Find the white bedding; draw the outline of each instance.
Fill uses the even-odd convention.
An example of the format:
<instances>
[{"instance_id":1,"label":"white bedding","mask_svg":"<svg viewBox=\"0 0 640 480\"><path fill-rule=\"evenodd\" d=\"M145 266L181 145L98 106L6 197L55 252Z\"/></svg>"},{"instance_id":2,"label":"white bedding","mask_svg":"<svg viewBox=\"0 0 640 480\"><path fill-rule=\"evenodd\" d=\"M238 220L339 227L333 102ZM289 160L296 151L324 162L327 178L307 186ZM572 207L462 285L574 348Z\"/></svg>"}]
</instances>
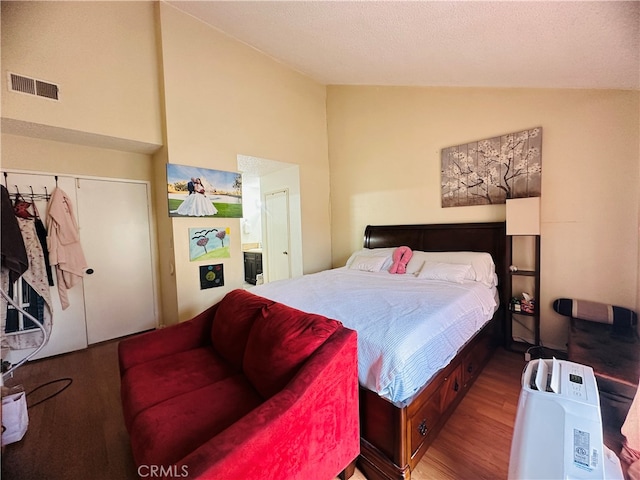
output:
<instances>
[{"instance_id":1,"label":"white bedding","mask_svg":"<svg viewBox=\"0 0 640 480\"><path fill-rule=\"evenodd\" d=\"M398 405L404 405L436 373L450 362L460 348L492 317L497 305L496 290L474 281L460 283L416 278L412 275L394 275L387 272L366 272L342 267L288 280L273 282L252 288L252 293L286 304L304 311L320 314L341 321L346 327L356 330L358 334L359 380L362 385Z\"/></svg>"}]
</instances>

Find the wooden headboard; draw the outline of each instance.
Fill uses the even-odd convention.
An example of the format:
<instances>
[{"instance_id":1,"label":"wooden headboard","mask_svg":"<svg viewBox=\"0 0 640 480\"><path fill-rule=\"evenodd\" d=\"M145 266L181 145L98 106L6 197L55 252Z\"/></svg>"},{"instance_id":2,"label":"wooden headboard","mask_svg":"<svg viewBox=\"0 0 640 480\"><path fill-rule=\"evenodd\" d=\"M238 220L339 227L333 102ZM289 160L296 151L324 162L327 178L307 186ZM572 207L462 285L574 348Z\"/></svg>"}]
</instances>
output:
<instances>
[{"instance_id":1,"label":"wooden headboard","mask_svg":"<svg viewBox=\"0 0 640 480\"><path fill-rule=\"evenodd\" d=\"M412 250L429 251L469 251L488 252L493 257L499 281L499 287L500 298L503 305L508 301L508 255L506 237L506 227L505 222L485 223L434 224L367 226L364 235L364 248L375 248L401 246L409 246Z\"/></svg>"}]
</instances>

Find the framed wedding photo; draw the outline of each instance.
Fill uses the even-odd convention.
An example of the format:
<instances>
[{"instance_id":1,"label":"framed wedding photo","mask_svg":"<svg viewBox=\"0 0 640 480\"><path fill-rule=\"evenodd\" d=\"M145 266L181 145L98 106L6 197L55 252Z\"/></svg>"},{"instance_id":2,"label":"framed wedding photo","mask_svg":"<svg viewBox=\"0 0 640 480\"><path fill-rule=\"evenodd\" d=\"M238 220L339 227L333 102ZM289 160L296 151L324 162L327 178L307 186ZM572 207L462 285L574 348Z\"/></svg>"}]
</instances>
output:
<instances>
[{"instance_id":1,"label":"framed wedding photo","mask_svg":"<svg viewBox=\"0 0 640 480\"><path fill-rule=\"evenodd\" d=\"M242 218L242 175L237 172L229 172L196 167L173 164L167 164L167 181L168 209L170 217L203 217Z\"/></svg>"}]
</instances>

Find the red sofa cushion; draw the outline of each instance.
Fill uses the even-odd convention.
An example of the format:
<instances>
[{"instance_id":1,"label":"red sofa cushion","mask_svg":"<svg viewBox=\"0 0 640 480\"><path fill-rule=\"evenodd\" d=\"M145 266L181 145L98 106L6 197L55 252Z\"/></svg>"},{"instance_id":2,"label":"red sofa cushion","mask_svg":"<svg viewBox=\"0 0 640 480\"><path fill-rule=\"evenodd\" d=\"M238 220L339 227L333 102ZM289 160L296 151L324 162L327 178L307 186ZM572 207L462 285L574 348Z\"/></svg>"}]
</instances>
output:
<instances>
[{"instance_id":1,"label":"red sofa cushion","mask_svg":"<svg viewBox=\"0 0 640 480\"><path fill-rule=\"evenodd\" d=\"M252 294L242 289L238 289L228 293L220 302L213 321L211 332L212 343L218 353L234 366L240 370L242 366L244 353L250 331L256 318L264 306L274 303L273 301Z\"/></svg>"},{"instance_id":2,"label":"red sofa cushion","mask_svg":"<svg viewBox=\"0 0 640 480\"><path fill-rule=\"evenodd\" d=\"M121 391L125 423L128 429L137 415L146 409L164 401L229 377L240 372L218 356L211 346L206 346L189 350L153 360L130 368L123 374L121 382Z\"/></svg>"},{"instance_id":3,"label":"red sofa cushion","mask_svg":"<svg viewBox=\"0 0 640 480\"><path fill-rule=\"evenodd\" d=\"M139 465L173 465L190 453L210 440L261 404L263 400L242 374L233 376L206 386L172 398L149 408L139 414L134 421L131 437L131 444L135 459Z\"/></svg>"},{"instance_id":4,"label":"red sofa cushion","mask_svg":"<svg viewBox=\"0 0 640 480\"><path fill-rule=\"evenodd\" d=\"M244 355L243 370L249 380L260 394L266 399L281 391L293 377L305 360L341 326L340 322L317 315L303 312L278 303L273 303L263 307L250 332Z\"/></svg>"},{"instance_id":5,"label":"red sofa cushion","mask_svg":"<svg viewBox=\"0 0 640 480\"><path fill-rule=\"evenodd\" d=\"M357 366L357 332L341 328L313 353L283 390L266 401L180 461L176 468L188 467L189 478L258 480L277 479L333 479L360 451Z\"/></svg>"}]
</instances>

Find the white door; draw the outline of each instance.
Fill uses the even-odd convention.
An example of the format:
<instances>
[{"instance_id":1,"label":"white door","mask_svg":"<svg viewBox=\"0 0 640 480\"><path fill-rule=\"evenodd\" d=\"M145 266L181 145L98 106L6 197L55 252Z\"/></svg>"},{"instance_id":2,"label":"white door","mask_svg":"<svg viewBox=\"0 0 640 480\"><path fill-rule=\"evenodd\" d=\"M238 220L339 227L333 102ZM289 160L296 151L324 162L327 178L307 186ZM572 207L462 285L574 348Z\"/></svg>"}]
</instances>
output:
<instances>
[{"instance_id":1,"label":"white door","mask_svg":"<svg viewBox=\"0 0 640 480\"><path fill-rule=\"evenodd\" d=\"M268 281L273 281L291 278L290 251L290 234L288 190L284 189L273 193L269 193L265 194L266 236L267 266L266 270Z\"/></svg>"},{"instance_id":2,"label":"white door","mask_svg":"<svg viewBox=\"0 0 640 480\"><path fill-rule=\"evenodd\" d=\"M103 180L79 179L77 192L80 233L88 268L84 278L85 310L88 343L91 344L157 327L153 277L147 184Z\"/></svg>"},{"instance_id":3,"label":"white door","mask_svg":"<svg viewBox=\"0 0 640 480\"><path fill-rule=\"evenodd\" d=\"M56 285L50 288L52 304L52 325L50 338L48 344L33 358L42 358L81 349L87 347L87 340L84 307L84 296L81 283L67 292L70 305L66 310L62 310ZM46 226L47 201L40 195L47 193L51 194L57 184L69 197L74 207L78 204L75 194L75 178L60 176L56 179L55 175L16 173L8 172L7 176L3 179L10 194L21 193L27 201L31 202L32 198L28 195L33 191L36 196L35 204L42 221ZM7 360L15 364L35 349L10 350L7 355ZM77 209L73 210L77 219ZM55 280L55 270L52 276Z\"/></svg>"}]
</instances>

